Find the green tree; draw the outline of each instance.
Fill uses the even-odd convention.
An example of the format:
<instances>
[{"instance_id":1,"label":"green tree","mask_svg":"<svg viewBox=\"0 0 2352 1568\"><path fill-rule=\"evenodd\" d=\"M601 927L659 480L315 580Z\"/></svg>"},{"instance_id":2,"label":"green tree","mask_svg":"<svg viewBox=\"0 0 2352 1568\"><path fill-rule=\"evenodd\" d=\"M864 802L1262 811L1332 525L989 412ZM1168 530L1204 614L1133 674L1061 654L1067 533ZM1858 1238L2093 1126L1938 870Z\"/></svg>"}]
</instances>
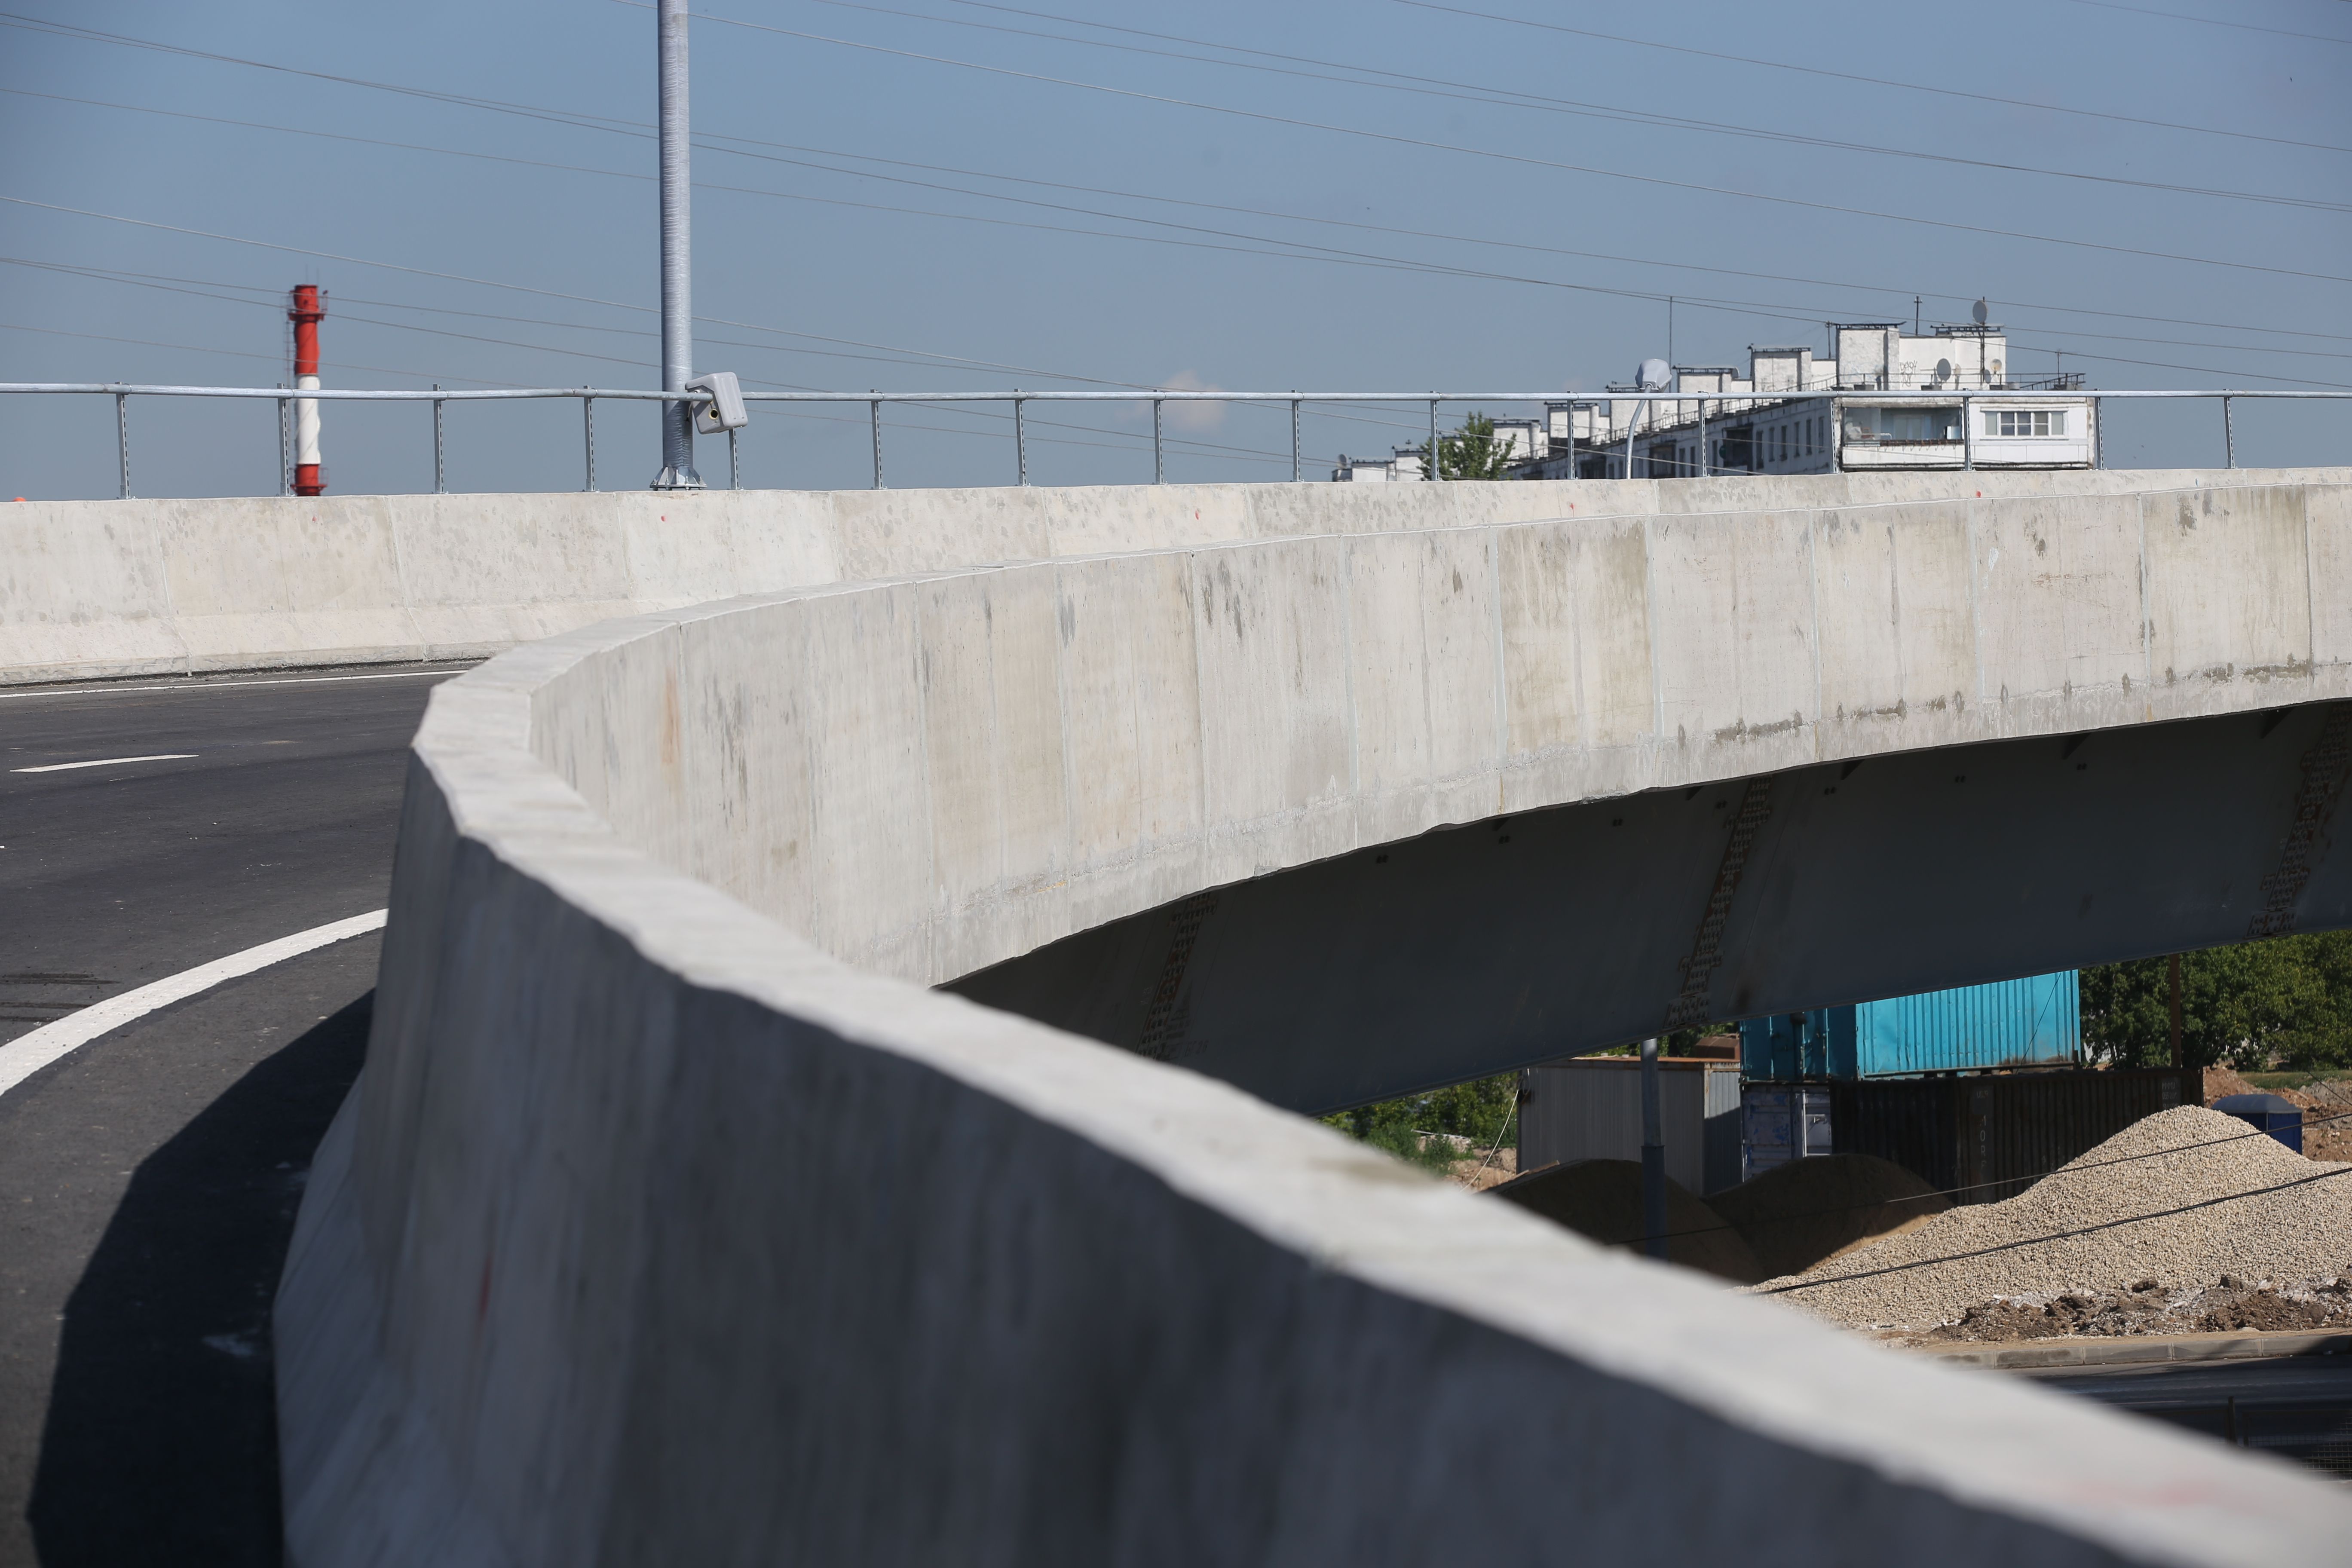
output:
<instances>
[{"instance_id":1,"label":"green tree","mask_svg":"<svg viewBox=\"0 0 2352 1568\"><path fill-rule=\"evenodd\" d=\"M2185 1066L2229 1065L2243 1070L2306 1069L2352 1065L2352 931L2279 937L2185 954L2181 957L2182 1050ZM2095 1057L2117 1066L2157 1066L2169 1063L2169 983L2168 960L2161 957L2084 969L2080 978L2084 1039Z\"/></svg>"},{"instance_id":2,"label":"green tree","mask_svg":"<svg viewBox=\"0 0 2352 1568\"><path fill-rule=\"evenodd\" d=\"M1464 1152L1445 1137L1423 1141L1423 1134L1447 1134L1465 1139L1482 1153L1503 1136L1516 1105L1517 1074L1508 1073L1445 1087L1418 1095L1370 1103L1323 1118L1325 1123L1411 1163L1442 1172Z\"/></svg>"},{"instance_id":3,"label":"green tree","mask_svg":"<svg viewBox=\"0 0 2352 1568\"><path fill-rule=\"evenodd\" d=\"M1438 436L1438 477L1444 480L1504 479L1508 445L1496 437L1494 419L1475 411L1467 416L1458 432ZM1424 442L1418 449L1427 472L1428 444Z\"/></svg>"}]
</instances>

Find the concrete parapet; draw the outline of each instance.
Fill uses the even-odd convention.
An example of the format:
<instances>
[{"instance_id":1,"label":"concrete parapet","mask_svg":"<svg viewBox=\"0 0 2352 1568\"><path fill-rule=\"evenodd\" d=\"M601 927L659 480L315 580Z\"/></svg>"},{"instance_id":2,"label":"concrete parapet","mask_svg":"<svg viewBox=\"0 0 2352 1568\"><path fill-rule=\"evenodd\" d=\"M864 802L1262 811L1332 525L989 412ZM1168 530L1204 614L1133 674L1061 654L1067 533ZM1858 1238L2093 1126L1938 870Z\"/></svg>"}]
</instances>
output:
<instances>
[{"instance_id":1,"label":"concrete parapet","mask_svg":"<svg viewBox=\"0 0 2352 1568\"><path fill-rule=\"evenodd\" d=\"M2346 489L2304 484L2021 496L1554 520L1490 517L1198 542L811 587L636 616L524 647L438 689L415 746L368 1067L319 1154L278 1304L289 1549L299 1564L643 1562L1401 1563L1443 1555L1517 1561L2213 1564L2327 1560L2352 1513L2321 1481L2058 1396L1906 1358L1439 1184L1223 1083L925 989L1011 952L1246 877L1500 811L1847 756L2347 694ZM2209 529L2259 548L2204 550Z\"/></svg>"},{"instance_id":2,"label":"concrete parapet","mask_svg":"<svg viewBox=\"0 0 2352 1568\"><path fill-rule=\"evenodd\" d=\"M1479 525L1546 519L1874 502L1953 493L1954 475L1853 475L1829 477L1398 486L1300 485L1019 488L940 490L635 492L28 502L0 507L0 684L234 668L472 657L617 616L786 587L987 563L1295 535ZM1983 494L2106 494L2118 489L2200 488L2343 477L2347 470L2188 470L2154 476L2087 471L1973 476Z\"/></svg>"},{"instance_id":3,"label":"concrete parapet","mask_svg":"<svg viewBox=\"0 0 2352 1568\"><path fill-rule=\"evenodd\" d=\"M617 626L533 696L532 745L633 844L782 921L844 960L933 984L1177 897L1494 816L1932 747L2084 731L2352 696L2352 486L2300 485L1530 521L1286 538L1041 562L753 596Z\"/></svg>"}]
</instances>

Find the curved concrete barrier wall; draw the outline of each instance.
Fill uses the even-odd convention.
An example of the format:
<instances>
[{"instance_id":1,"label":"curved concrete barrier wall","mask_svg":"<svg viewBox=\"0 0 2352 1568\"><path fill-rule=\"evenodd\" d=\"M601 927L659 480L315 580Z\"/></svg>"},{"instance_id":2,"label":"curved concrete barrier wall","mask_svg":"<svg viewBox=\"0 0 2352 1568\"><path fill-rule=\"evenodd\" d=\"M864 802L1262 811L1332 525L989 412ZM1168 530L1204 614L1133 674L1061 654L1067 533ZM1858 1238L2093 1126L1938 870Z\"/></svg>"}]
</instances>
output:
<instances>
[{"instance_id":1,"label":"curved concrete barrier wall","mask_svg":"<svg viewBox=\"0 0 2352 1568\"><path fill-rule=\"evenodd\" d=\"M355 497L49 502L0 505L0 684L229 668L473 657L620 615L792 586L982 563L1265 537L1656 511L1719 510L1763 505L1822 505L1950 493L1950 476L1853 475L1818 478L1404 486L1286 485L814 492L782 491ZM1983 493L2103 493L2147 477L2074 472L1977 476ZM2219 470L2164 476L2174 485L2263 483L2263 470Z\"/></svg>"},{"instance_id":2,"label":"curved concrete barrier wall","mask_svg":"<svg viewBox=\"0 0 2352 1568\"><path fill-rule=\"evenodd\" d=\"M933 984L1183 895L1496 815L1904 751L2080 731L2352 697L2352 484L2291 485L1510 523L1294 538L1067 560L797 591L641 619L552 678L534 695L533 746L631 842L859 965ZM1669 997L1684 951L1661 955L1654 990Z\"/></svg>"},{"instance_id":3,"label":"curved concrete barrier wall","mask_svg":"<svg viewBox=\"0 0 2352 1568\"><path fill-rule=\"evenodd\" d=\"M1114 913L1527 795L1633 788L1840 745L1931 744L1978 727L2116 722L2245 699L2254 653L2306 689L2344 678L2342 642L2299 643L2271 608L2294 572L2197 541L2294 536L2297 560L2343 562L2342 492L2277 489L2240 497L1901 509L1903 518L1790 514L1427 531L1151 552L773 595L617 623L523 648L438 689L415 746L368 1068L320 1152L279 1297L278 1349L289 1541L296 1563L1384 1563L1466 1554L1519 1561L2212 1564L2327 1559L2352 1511L2318 1480L2053 1395L1908 1361L1438 1184L1212 1079L985 1010L920 984ZM2150 683L2138 621L2067 583L2138 580L2145 517L2191 555L2158 575L2212 612L2183 620L2170 682ZM1941 583L1843 667L1789 584L1753 611L1748 585L1825 554L1857 609ZM2070 566L2029 568L2015 592L2048 613L1989 638L1965 589L2040 540ZM1843 720L1784 689L1816 661L1855 693ZM1667 626L1708 638L1666 679ZM1999 699L1936 700L2015 675Z\"/></svg>"}]
</instances>

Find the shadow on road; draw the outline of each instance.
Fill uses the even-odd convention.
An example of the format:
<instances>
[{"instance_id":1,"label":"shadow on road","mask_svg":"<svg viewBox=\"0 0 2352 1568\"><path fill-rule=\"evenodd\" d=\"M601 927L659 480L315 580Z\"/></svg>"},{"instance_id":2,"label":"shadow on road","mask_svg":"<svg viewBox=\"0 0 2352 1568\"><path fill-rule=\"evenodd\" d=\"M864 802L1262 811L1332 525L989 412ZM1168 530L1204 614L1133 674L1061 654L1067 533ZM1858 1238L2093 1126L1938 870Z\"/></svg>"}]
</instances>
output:
<instances>
[{"instance_id":1,"label":"shadow on road","mask_svg":"<svg viewBox=\"0 0 2352 1568\"><path fill-rule=\"evenodd\" d=\"M279 1499L269 1310L312 1153L363 1061L373 993L311 1028L250 1070L140 1166L68 1303L28 1514L43 1568L86 1568L139 1563L275 1565L280 1559Z\"/></svg>"}]
</instances>

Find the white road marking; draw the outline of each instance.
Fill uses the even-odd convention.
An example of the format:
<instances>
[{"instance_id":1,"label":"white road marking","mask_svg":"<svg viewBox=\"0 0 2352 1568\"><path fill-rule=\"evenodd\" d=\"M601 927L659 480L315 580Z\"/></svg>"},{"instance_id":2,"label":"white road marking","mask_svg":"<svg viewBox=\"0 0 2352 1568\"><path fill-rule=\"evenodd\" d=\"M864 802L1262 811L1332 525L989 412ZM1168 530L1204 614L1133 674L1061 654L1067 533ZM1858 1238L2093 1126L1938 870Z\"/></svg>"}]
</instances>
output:
<instances>
[{"instance_id":1,"label":"white road marking","mask_svg":"<svg viewBox=\"0 0 2352 1568\"><path fill-rule=\"evenodd\" d=\"M451 667L379 673L237 680L207 680L200 677L184 678L172 683L137 686L95 685L46 687L19 690L0 691L0 700L63 696L104 695L118 692L186 691L243 688L379 680L453 676L475 666L468 664Z\"/></svg>"},{"instance_id":2,"label":"white road marking","mask_svg":"<svg viewBox=\"0 0 2352 1568\"><path fill-rule=\"evenodd\" d=\"M4 1095L33 1074L88 1043L149 1013L229 981L328 945L383 928L389 911L379 910L255 946L90 1005L0 1046L0 1095Z\"/></svg>"},{"instance_id":3,"label":"white road marking","mask_svg":"<svg viewBox=\"0 0 2352 1568\"><path fill-rule=\"evenodd\" d=\"M16 768L10 771L16 773L43 773L89 768L172 760L186 760L195 758L198 753L163 753Z\"/></svg>"}]
</instances>

